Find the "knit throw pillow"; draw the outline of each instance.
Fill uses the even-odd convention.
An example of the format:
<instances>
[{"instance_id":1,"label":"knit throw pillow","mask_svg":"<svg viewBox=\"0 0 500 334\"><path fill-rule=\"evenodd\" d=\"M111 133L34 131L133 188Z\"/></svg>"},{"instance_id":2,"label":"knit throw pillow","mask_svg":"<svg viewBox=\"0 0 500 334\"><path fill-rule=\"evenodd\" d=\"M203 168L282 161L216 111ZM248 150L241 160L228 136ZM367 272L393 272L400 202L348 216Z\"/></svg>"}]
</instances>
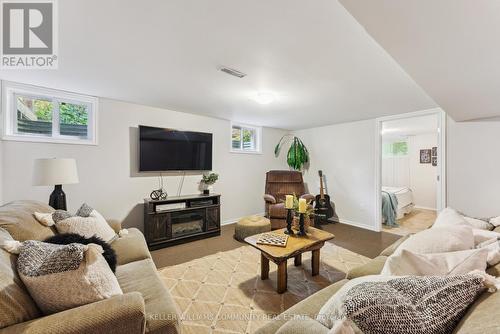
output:
<instances>
[{"instance_id":1,"label":"knit throw pillow","mask_svg":"<svg viewBox=\"0 0 500 334\"><path fill-rule=\"evenodd\" d=\"M84 245L75 243L67 245L59 245L30 240L11 246L9 250L18 253L17 268L20 277L38 306L43 313L50 314L105 299L123 293L116 278L102 255L102 247L95 244Z\"/></svg>"},{"instance_id":2,"label":"knit throw pillow","mask_svg":"<svg viewBox=\"0 0 500 334\"><path fill-rule=\"evenodd\" d=\"M101 214L91 207L84 203L74 215L64 210L58 210L52 213L41 213L35 212L36 219L41 223L47 226L52 226L54 225L59 233L75 233L83 236L87 238L94 236L98 237L109 243L118 237L115 232L109 225Z\"/></svg>"},{"instance_id":3,"label":"knit throw pillow","mask_svg":"<svg viewBox=\"0 0 500 334\"><path fill-rule=\"evenodd\" d=\"M486 288L495 289L499 284L497 279L482 272L475 271L468 274L453 276L429 276L425 277L409 276L402 277L392 276L368 276L352 280L347 283L322 307L316 319L331 330L329 334L345 333L347 328L356 333L361 332L365 334L411 334L415 333L428 334L437 334L452 333L456 325L464 315L467 309Z\"/></svg>"}]
</instances>

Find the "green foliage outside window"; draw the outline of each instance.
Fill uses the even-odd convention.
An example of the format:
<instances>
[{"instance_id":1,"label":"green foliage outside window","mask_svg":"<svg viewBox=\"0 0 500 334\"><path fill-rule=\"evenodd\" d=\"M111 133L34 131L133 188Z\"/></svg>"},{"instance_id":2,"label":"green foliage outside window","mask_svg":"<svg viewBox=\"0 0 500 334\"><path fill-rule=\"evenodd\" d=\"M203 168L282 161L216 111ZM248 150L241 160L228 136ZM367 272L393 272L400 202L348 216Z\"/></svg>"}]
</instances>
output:
<instances>
[{"instance_id":1,"label":"green foliage outside window","mask_svg":"<svg viewBox=\"0 0 500 334\"><path fill-rule=\"evenodd\" d=\"M401 156L408 155L408 146L407 142L403 141L399 142L397 142L387 143L383 144L383 155L386 156Z\"/></svg>"}]
</instances>

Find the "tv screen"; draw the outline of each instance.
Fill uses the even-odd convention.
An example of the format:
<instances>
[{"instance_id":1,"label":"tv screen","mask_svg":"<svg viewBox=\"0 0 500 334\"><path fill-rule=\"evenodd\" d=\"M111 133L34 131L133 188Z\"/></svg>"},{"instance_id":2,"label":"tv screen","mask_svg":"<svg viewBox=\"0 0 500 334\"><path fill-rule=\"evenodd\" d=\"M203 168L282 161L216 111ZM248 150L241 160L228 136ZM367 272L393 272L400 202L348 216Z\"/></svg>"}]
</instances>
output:
<instances>
[{"instance_id":1,"label":"tv screen","mask_svg":"<svg viewBox=\"0 0 500 334\"><path fill-rule=\"evenodd\" d=\"M139 126L139 139L140 171L171 171L194 170L212 170L212 134L208 133L192 132L145 126Z\"/></svg>"}]
</instances>

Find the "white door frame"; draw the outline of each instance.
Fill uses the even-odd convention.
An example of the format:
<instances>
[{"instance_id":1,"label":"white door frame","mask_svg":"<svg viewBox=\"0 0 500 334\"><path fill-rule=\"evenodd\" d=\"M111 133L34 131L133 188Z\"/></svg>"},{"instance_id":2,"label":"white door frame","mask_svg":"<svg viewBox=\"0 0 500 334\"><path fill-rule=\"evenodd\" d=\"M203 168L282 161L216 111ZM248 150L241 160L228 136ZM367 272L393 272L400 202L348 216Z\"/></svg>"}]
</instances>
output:
<instances>
[{"instance_id":1,"label":"white door frame","mask_svg":"<svg viewBox=\"0 0 500 334\"><path fill-rule=\"evenodd\" d=\"M438 153L437 178L437 210L438 212L445 208L446 208L446 114L441 108L436 108L427 110L383 117L376 119L375 144L375 214L376 226L378 231L382 230L381 196L382 162L382 122L392 120L402 119L430 115L438 115L438 142L437 147Z\"/></svg>"}]
</instances>

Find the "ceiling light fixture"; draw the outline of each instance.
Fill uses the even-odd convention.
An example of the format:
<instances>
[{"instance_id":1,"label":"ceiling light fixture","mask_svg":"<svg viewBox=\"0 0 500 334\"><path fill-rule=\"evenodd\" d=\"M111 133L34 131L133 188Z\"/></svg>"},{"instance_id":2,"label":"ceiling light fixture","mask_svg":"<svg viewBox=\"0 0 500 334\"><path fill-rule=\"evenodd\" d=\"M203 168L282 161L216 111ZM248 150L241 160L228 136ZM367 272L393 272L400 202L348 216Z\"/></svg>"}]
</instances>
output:
<instances>
[{"instance_id":1,"label":"ceiling light fixture","mask_svg":"<svg viewBox=\"0 0 500 334\"><path fill-rule=\"evenodd\" d=\"M272 93L268 92L258 92L253 98L253 100L260 104L265 105L269 104L275 101L276 100L276 96Z\"/></svg>"}]
</instances>

